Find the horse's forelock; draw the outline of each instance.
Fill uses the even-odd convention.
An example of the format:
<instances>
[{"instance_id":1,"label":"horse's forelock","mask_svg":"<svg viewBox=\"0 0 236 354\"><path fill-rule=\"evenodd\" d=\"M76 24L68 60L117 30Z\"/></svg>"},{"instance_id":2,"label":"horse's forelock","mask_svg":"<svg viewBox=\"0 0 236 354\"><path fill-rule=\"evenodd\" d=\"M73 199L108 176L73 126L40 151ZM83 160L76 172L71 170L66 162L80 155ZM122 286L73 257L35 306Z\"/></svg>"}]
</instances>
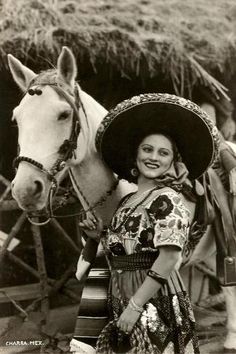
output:
<instances>
[{"instance_id":1,"label":"horse's forelock","mask_svg":"<svg viewBox=\"0 0 236 354\"><path fill-rule=\"evenodd\" d=\"M57 71L54 69L48 69L48 70L40 72L32 81L30 86L36 85L40 85L43 84L43 85L47 84L51 84L56 83L57 77Z\"/></svg>"}]
</instances>

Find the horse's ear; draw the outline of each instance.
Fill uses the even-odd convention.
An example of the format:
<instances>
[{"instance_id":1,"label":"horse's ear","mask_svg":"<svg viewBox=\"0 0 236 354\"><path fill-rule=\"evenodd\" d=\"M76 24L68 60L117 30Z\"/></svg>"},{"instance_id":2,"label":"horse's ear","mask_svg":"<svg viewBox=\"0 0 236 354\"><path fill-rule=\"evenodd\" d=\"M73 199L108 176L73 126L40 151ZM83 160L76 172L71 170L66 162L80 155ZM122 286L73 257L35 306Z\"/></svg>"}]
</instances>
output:
<instances>
[{"instance_id":1,"label":"horse's ear","mask_svg":"<svg viewBox=\"0 0 236 354\"><path fill-rule=\"evenodd\" d=\"M17 59L12 55L10 54L8 54L8 62L10 70L15 81L22 91L26 91L28 87L30 82L36 75L34 72L27 67L25 66Z\"/></svg>"},{"instance_id":2,"label":"horse's ear","mask_svg":"<svg viewBox=\"0 0 236 354\"><path fill-rule=\"evenodd\" d=\"M63 80L66 84L73 88L74 88L75 80L77 74L77 70L76 61L74 56L72 52L68 47L64 46L60 55L58 59L57 65L58 73L58 77Z\"/></svg>"}]
</instances>

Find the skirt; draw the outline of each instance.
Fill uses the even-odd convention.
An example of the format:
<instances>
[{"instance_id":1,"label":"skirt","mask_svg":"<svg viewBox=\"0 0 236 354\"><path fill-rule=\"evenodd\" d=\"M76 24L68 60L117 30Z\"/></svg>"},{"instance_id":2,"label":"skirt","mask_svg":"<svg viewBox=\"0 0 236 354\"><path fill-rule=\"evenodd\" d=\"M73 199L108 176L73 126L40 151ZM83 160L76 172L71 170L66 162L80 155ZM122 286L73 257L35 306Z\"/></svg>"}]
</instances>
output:
<instances>
[{"instance_id":1,"label":"skirt","mask_svg":"<svg viewBox=\"0 0 236 354\"><path fill-rule=\"evenodd\" d=\"M110 282L108 296L108 308L110 321L101 333L98 339L96 347L96 353L110 354L119 352L123 352L139 354L199 354L198 340L195 329L195 320L190 301L181 278L178 271L173 271L168 279L167 284L163 285L156 295L145 304L144 310L129 337L122 338L116 330L116 321L119 317L128 303L130 299L145 280L147 273L147 269L138 269L126 268L119 265L120 269L113 270ZM113 346L115 344L121 344L120 350Z\"/></svg>"}]
</instances>

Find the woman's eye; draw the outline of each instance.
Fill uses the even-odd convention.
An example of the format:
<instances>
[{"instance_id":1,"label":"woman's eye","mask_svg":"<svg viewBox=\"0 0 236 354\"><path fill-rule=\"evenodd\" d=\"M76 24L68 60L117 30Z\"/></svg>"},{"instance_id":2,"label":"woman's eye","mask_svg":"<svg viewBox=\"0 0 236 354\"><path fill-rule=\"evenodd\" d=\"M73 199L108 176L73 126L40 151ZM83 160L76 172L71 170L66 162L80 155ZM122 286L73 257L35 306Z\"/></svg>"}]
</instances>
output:
<instances>
[{"instance_id":1,"label":"woman's eye","mask_svg":"<svg viewBox=\"0 0 236 354\"><path fill-rule=\"evenodd\" d=\"M146 147L142 149L144 150L143 151L148 153L149 152L153 151L152 150L151 148Z\"/></svg>"},{"instance_id":2,"label":"woman's eye","mask_svg":"<svg viewBox=\"0 0 236 354\"><path fill-rule=\"evenodd\" d=\"M63 112L59 115L58 120L61 121L65 120L70 117L71 111L65 111Z\"/></svg>"},{"instance_id":3,"label":"woman's eye","mask_svg":"<svg viewBox=\"0 0 236 354\"><path fill-rule=\"evenodd\" d=\"M162 156L167 156L168 154L168 152L166 151L161 151L160 154Z\"/></svg>"}]
</instances>

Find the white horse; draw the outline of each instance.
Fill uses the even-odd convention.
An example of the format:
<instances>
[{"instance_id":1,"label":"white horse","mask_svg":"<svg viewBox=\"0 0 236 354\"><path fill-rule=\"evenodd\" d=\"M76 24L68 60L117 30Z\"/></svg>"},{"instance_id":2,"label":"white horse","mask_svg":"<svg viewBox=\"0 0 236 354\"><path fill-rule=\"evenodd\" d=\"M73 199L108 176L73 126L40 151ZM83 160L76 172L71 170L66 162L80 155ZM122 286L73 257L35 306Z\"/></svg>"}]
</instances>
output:
<instances>
[{"instance_id":1,"label":"white horse","mask_svg":"<svg viewBox=\"0 0 236 354\"><path fill-rule=\"evenodd\" d=\"M53 186L61 180L65 172L69 169L74 187L85 210L106 195L105 201L100 205L94 208L95 213L108 223L121 197L134 190L134 186L125 182L121 181L111 195L107 196L108 192L113 188L116 178L112 172L104 163L99 156L95 146L95 136L97 128L107 111L89 95L85 93L75 81L77 70L75 59L70 50L64 47L58 59L57 70L40 74L40 78L32 71L11 55L8 56L10 69L16 83L25 94L19 105L14 109L13 118L17 123L19 130L19 153L23 158L18 159L18 167L15 178L12 182L12 194L22 209L30 212L40 210L47 205ZM222 289L225 293L228 317L227 327L228 331L224 347L236 350L236 287L229 287ZM213 234L209 232L201 240L194 253L191 262L207 259L216 252ZM62 156L58 153L61 146L65 147L64 141L69 139L73 142L77 141L77 148L73 149L68 148ZM78 136L73 136L71 131L75 124L75 120L79 123ZM78 273L79 278L89 266L86 262L81 262L82 266ZM60 83L58 90L55 86L55 78ZM62 91L67 93L62 95Z\"/></svg>"}]
</instances>

